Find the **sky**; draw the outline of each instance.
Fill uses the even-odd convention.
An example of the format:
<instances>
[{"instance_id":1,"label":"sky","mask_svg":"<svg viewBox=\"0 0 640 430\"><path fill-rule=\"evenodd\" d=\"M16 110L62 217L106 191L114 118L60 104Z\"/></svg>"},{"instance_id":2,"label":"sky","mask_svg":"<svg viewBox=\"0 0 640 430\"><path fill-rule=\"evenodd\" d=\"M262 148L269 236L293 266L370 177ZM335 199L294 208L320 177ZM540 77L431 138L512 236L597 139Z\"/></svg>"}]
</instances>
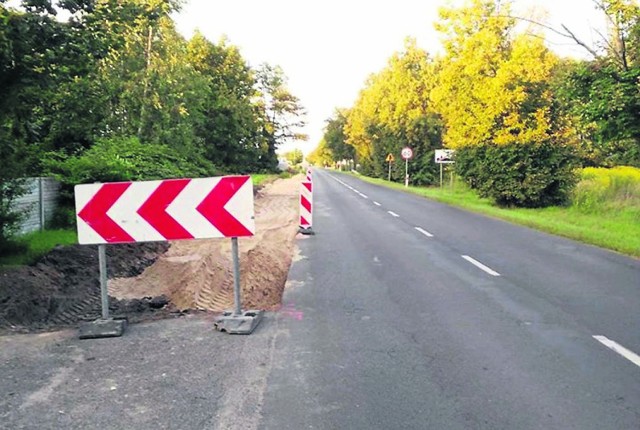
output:
<instances>
[{"instance_id":1,"label":"sky","mask_svg":"<svg viewBox=\"0 0 640 430\"><path fill-rule=\"evenodd\" d=\"M393 53L402 49L406 36L414 37L420 47L433 54L442 52L438 34L432 24L438 20L438 9L449 4L461 5L463 0L394 0L390 1L328 0L310 2L298 0L186 0L184 7L175 18L179 31L188 39L197 28L213 43L225 36L231 44L239 47L242 55L252 67L265 62L282 67L287 77L289 90L299 98L307 113L307 126L303 131L309 135L309 141L283 145L279 150L280 154L298 147L306 154L314 149L322 137L326 119L330 117L336 108L352 106L367 77L385 67L387 60ZM603 31L604 19L594 8L592 0L514 0L515 15L530 17L532 12L540 20L557 29L563 24L588 44L600 39L594 29ZM569 41L548 32L549 47L563 56L584 57L585 51Z\"/></svg>"}]
</instances>

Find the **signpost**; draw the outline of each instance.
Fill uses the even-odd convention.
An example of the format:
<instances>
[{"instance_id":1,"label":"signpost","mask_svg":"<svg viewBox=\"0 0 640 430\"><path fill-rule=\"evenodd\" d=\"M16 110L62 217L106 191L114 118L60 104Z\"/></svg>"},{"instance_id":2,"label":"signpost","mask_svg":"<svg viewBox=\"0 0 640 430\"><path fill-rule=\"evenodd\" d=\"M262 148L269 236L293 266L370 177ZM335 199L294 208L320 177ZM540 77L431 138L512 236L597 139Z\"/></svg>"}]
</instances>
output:
<instances>
[{"instance_id":1,"label":"signpost","mask_svg":"<svg viewBox=\"0 0 640 430\"><path fill-rule=\"evenodd\" d=\"M390 163L389 164L388 175L388 180L391 181L391 165L394 161L395 160L393 154L389 153L386 158L386 162Z\"/></svg>"},{"instance_id":2,"label":"signpost","mask_svg":"<svg viewBox=\"0 0 640 430\"><path fill-rule=\"evenodd\" d=\"M105 244L111 244L156 241L229 237L232 241L234 273L235 308L233 312L225 312L215 327L230 333L251 333L262 317L262 311L241 311L237 238L251 236L255 234L253 188L250 176L228 176L210 178L161 180L153 181L87 184L75 186L75 199L79 244L98 244L102 306L102 319L81 328L80 338L120 336L125 328L123 324L109 318L105 248Z\"/></svg>"},{"instance_id":3,"label":"signpost","mask_svg":"<svg viewBox=\"0 0 640 430\"><path fill-rule=\"evenodd\" d=\"M413 157L413 152L411 148L407 147L406 147L402 149L401 154L402 157L405 161L405 187L408 187L409 178L408 171L408 160Z\"/></svg>"},{"instance_id":4,"label":"signpost","mask_svg":"<svg viewBox=\"0 0 640 430\"><path fill-rule=\"evenodd\" d=\"M455 152L454 150L446 149L439 149L435 151L434 159L436 163L440 164L440 188L442 188L443 178L443 164L454 164L455 162L454 160ZM453 189L453 173L451 173L451 186Z\"/></svg>"}]
</instances>

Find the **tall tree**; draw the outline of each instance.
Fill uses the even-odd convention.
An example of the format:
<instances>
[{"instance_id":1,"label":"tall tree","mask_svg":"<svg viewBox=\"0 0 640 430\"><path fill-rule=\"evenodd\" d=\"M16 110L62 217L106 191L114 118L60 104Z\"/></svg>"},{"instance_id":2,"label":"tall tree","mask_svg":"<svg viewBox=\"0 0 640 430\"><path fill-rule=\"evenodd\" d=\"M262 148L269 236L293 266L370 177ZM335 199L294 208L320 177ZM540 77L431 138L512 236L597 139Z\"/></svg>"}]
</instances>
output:
<instances>
[{"instance_id":1,"label":"tall tree","mask_svg":"<svg viewBox=\"0 0 640 430\"><path fill-rule=\"evenodd\" d=\"M559 85L564 104L574 116L583 136L583 145L589 149L584 161L594 164L629 164L640 166L640 6L634 0L604 0L595 2L606 17L609 29L608 35L603 35L601 46L590 46L578 41L584 47L593 55L593 59L575 63Z\"/></svg>"},{"instance_id":2,"label":"tall tree","mask_svg":"<svg viewBox=\"0 0 640 430\"><path fill-rule=\"evenodd\" d=\"M387 166L385 160L388 153L399 155L403 146L412 146L417 157L432 160L433 150L441 145L441 128L440 121L430 102L430 95L436 80L436 64L425 51L417 47L415 40L407 39L403 50L392 55L386 67L378 73L371 76L348 115L344 130L349 144L353 145L358 155L358 161L366 172L380 177L386 176ZM433 166L427 162L414 165L420 167L412 172L412 177L419 183L431 183L435 178ZM393 174L397 177L404 177L404 172L399 168Z\"/></svg>"},{"instance_id":3,"label":"tall tree","mask_svg":"<svg viewBox=\"0 0 640 430\"><path fill-rule=\"evenodd\" d=\"M327 145L327 141L323 138L319 143L317 147L306 157L308 161L312 164L316 166L323 166L327 167L333 165L336 160L333 155L331 149Z\"/></svg>"},{"instance_id":4,"label":"tall tree","mask_svg":"<svg viewBox=\"0 0 640 430\"><path fill-rule=\"evenodd\" d=\"M214 163L235 172L249 172L259 168L258 161L266 154L261 145L261 136L258 128L259 124L253 100L256 94L254 74L240 54L239 50L223 39L217 44L210 43L201 33L197 32L189 42L188 50L190 60L197 70L207 79L208 87L207 91L200 95L204 102L203 120L197 127L198 137L202 139L206 156Z\"/></svg>"},{"instance_id":5,"label":"tall tree","mask_svg":"<svg viewBox=\"0 0 640 430\"><path fill-rule=\"evenodd\" d=\"M286 77L282 69L278 66L263 64L257 69L257 87L260 96L258 107L262 121L261 125L262 135L267 148L266 156L261 160L264 168L272 170L277 166L277 159L276 150L281 144L298 140L307 140L308 136L299 130L305 125L306 112L302 106L299 99L288 90Z\"/></svg>"},{"instance_id":6,"label":"tall tree","mask_svg":"<svg viewBox=\"0 0 640 430\"><path fill-rule=\"evenodd\" d=\"M552 133L552 95L547 86L557 59L547 49L540 38L526 35L513 35L516 20L509 17L509 3L490 0L474 0L466 7L458 9L441 9L441 20L436 26L443 34L447 54L442 60L438 83L432 94L434 103L446 123L445 143L452 148L489 142L505 144L546 140Z\"/></svg>"},{"instance_id":7,"label":"tall tree","mask_svg":"<svg viewBox=\"0 0 640 430\"><path fill-rule=\"evenodd\" d=\"M345 132L345 128L349 114L349 110L340 109L336 109L332 117L328 118L324 129L324 135L323 140L332 157L333 161L337 161L355 159L355 147L352 145L347 143L347 137Z\"/></svg>"},{"instance_id":8,"label":"tall tree","mask_svg":"<svg viewBox=\"0 0 640 430\"><path fill-rule=\"evenodd\" d=\"M478 188L482 195L494 198L499 205L544 206L565 201L575 180L572 158L573 149L569 144L567 122L560 117L550 83L557 59L544 45L542 35L515 34L515 20L510 13L510 3L497 0L471 0L460 8L442 8L437 28L444 36L446 54L442 61L437 85L432 93L432 98L446 125L444 140L447 146L458 149L456 167L458 171L472 187Z\"/></svg>"}]
</instances>

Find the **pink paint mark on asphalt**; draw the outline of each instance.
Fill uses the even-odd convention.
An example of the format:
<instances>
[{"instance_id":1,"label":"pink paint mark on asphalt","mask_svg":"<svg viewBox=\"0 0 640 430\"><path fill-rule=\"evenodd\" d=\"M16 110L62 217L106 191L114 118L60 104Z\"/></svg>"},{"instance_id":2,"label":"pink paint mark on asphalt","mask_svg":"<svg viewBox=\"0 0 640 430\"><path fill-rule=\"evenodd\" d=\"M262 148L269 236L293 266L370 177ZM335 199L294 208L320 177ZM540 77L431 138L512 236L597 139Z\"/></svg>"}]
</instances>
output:
<instances>
[{"instance_id":1,"label":"pink paint mark on asphalt","mask_svg":"<svg viewBox=\"0 0 640 430\"><path fill-rule=\"evenodd\" d=\"M302 320L304 316L304 312L303 311L299 311L295 309L295 304L293 303L289 303L281 308L280 311L282 314L292 318L298 321Z\"/></svg>"}]
</instances>

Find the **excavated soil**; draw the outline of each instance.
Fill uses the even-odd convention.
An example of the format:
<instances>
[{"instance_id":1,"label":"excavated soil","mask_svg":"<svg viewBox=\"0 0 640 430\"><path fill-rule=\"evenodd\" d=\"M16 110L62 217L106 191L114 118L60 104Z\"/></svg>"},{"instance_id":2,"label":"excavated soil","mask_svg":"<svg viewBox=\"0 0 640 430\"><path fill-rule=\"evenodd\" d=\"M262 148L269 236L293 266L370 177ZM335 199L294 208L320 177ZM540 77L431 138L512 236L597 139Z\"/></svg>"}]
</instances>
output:
<instances>
[{"instance_id":1,"label":"excavated soil","mask_svg":"<svg viewBox=\"0 0 640 430\"><path fill-rule=\"evenodd\" d=\"M113 279L109 283L109 294L120 299L164 295L180 310L197 309L215 312L233 308L233 271L230 238L173 242L171 248L138 277ZM256 236L248 238L239 238L241 292L242 308L247 309L274 309L280 304L285 283L292 258L294 243L297 232L299 177L272 182L257 192L255 204Z\"/></svg>"},{"instance_id":2,"label":"excavated soil","mask_svg":"<svg viewBox=\"0 0 640 430\"><path fill-rule=\"evenodd\" d=\"M233 307L233 277L230 239L216 239L106 246L109 278L110 311L113 315L126 316L131 322L182 315L192 310L221 311ZM39 331L74 325L81 321L97 319L101 314L97 246L75 246L56 248L32 266L0 269L0 333ZM291 261L297 232L298 198L300 178L278 179L257 192L255 204L256 220L256 235L250 238L239 238L241 277L242 305L244 309L273 309L279 306Z\"/></svg>"},{"instance_id":3,"label":"excavated soil","mask_svg":"<svg viewBox=\"0 0 640 430\"><path fill-rule=\"evenodd\" d=\"M0 271L0 332L8 331L21 332L44 330L76 324L80 321L97 319L101 314L101 310L97 246L75 246L57 247L33 265L14 268L5 268ZM140 273L170 247L167 243L148 243L107 246L108 275L113 276L134 276ZM149 317L154 313L170 311L168 300L158 297L141 297L134 300L110 300L110 310L112 314L120 316L131 316L134 321L145 315Z\"/></svg>"}]
</instances>

